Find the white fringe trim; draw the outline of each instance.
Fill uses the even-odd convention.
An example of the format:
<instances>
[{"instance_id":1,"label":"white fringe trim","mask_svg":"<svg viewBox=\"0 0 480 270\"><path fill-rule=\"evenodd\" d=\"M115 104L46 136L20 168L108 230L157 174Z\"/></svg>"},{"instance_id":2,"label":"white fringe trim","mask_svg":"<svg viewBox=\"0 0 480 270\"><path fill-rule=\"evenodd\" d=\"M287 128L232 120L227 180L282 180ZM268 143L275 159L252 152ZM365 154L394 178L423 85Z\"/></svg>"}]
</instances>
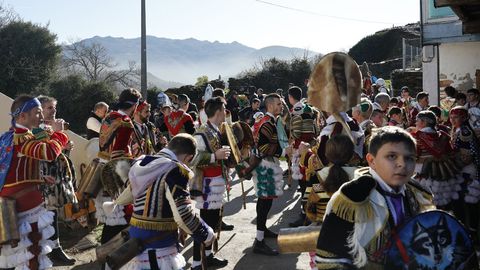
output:
<instances>
[{"instance_id":1,"label":"white fringe trim","mask_svg":"<svg viewBox=\"0 0 480 270\"><path fill-rule=\"evenodd\" d=\"M195 207L198 209L220 209L225 202L225 196L226 186L224 178L221 175L216 177L204 177L203 189L203 193L207 195L206 200L204 200L202 195L194 198L196 202ZM208 188L205 183L205 179L211 179ZM208 202L208 206L204 207L204 202ZM208 194L205 190L209 189Z\"/></svg>"},{"instance_id":2,"label":"white fringe trim","mask_svg":"<svg viewBox=\"0 0 480 270\"><path fill-rule=\"evenodd\" d=\"M184 258L181 254L177 252L175 247L171 247L167 248L155 249L157 257L157 263L160 269L164 269L175 270L182 269L186 266L186 262ZM150 269L150 265L149 260L148 251L153 249L147 249L141 254L137 256L124 266L119 269L124 270L139 270Z\"/></svg>"},{"instance_id":3,"label":"white fringe trim","mask_svg":"<svg viewBox=\"0 0 480 270\"><path fill-rule=\"evenodd\" d=\"M283 176L283 171L279 164L278 160L276 158L275 162L271 162L263 159L258 167L252 172L255 190L258 197L280 196L283 195L283 187L284 183ZM263 169L267 169L262 171L265 173L269 169L273 170L272 180L266 180L269 181L275 181L272 183L258 182L258 169ZM274 193L275 194L271 194L271 191L266 190L266 184L273 184L275 188Z\"/></svg>"},{"instance_id":4,"label":"white fringe trim","mask_svg":"<svg viewBox=\"0 0 480 270\"><path fill-rule=\"evenodd\" d=\"M293 154L292 157L291 165L292 175L292 179L295 180L299 181L303 179L303 176L301 172L299 164L300 160L300 154L298 149L295 149Z\"/></svg>"},{"instance_id":5,"label":"white fringe trim","mask_svg":"<svg viewBox=\"0 0 480 270\"><path fill-rule=\"evenodd\" d=\"M55 244L54 242L48 239L54 234L53 221L54 213L46 210L43 206L38 206L34 208L17 214L19 223L18 227L21 239L17 246L13 248L11 245L3 245L0 251L0 268L29 269L28 262L35 256L27 250L33 244L27 235L32 231L31 223L37 222L39 233L42 233L42 238L38 243L41 249L41 252L38 258L39 265L39 269L47 269L52 267L52 263L46 255L51 252Z\"/></svg>"},{"instance_id":6,"label":"white fringe trim","mask_svg":"<svg viewBox=\"0 0 480 270\"><path fill-rule=\"evenodd\" d=\"M94 202L95 202L96 211L95 215L99 223L103 223L110 226L122 225L126 225L127 223L126 218L125 220L124 206L120 205L116 206L111 213L106 212L103 208L103 203L112 201L112 197L105 197L100 195L95 198Z\"/></svg>"}]
</instances>

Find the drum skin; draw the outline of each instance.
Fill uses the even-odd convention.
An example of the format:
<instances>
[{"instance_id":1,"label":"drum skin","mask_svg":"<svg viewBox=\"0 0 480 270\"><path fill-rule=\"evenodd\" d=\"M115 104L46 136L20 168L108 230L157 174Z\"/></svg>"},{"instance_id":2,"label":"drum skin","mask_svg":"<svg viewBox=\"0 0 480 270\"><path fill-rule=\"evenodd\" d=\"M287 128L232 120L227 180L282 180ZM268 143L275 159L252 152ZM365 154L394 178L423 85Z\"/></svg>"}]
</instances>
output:
<instances>
[{"instance_id":1,"label":"drum skin","mask_svg":"<svg viewBox=\"0 0 480 270\"><path fill-rule=\"evenodd\" d=\"M440 270L461 269L478 269L478 264L472 240L468 232L463 225L448 213L438 210L434 210L425 212L414 217L404 224L396 233L392 233L390 248L387 252L386 265L385 269L436 269Z\"/></svg>"}]
</instances>

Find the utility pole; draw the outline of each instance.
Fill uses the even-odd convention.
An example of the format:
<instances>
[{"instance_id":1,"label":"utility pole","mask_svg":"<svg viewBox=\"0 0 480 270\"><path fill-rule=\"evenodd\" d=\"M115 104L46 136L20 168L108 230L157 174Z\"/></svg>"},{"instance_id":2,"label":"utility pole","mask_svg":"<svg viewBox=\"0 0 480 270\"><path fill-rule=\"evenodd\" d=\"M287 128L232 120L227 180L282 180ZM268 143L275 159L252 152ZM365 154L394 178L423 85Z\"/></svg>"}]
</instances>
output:
<instances>
[{"instance_id":1,"label":"utility pole","mask_svg":"<svg viewBox=\"0 0 480 270\"><path fill-rule=\"evenodd\" d=\"M147 95L147 69L146 48L146 20L145 1L147 0L141 0L141 90L142 96L146 101Z\"/></svg>"}]
</instances>

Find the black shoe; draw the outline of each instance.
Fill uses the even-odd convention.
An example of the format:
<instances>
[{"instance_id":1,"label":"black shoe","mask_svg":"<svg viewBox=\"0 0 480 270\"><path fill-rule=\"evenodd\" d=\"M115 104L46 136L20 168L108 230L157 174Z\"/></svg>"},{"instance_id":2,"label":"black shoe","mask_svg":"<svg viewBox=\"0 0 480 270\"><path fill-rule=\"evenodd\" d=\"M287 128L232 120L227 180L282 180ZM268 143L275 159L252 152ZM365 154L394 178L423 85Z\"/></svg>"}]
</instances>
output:
<instances>
[{"instance_id":1,"label":"black shoe","mask_svg":"<svg viewBox=\"0 0 480 270\"><path fill-rule=\"evenodd\" d=\"M304 215L300 215L300 216L296 221L289 223L289 226L292 227L306 226L307 225L310 223L307 219L306 221L306 216Z\"/></svg>"},{"instance_id":2,"label":"black shoe","mask_svg":"<svg viewBox=\"0 0 480 270\"><path fill-rule=\"evenodd\" d=\"M234 229L234 225L229 225L225 223L222 220L221 229L223 231L232 231Z\"/></svg>"},{"instance_id":3,"label":"black shoe","mask_svg":"<svg viewBox=\"0 0 480 270\"><path fill-rule=\"evenodd\" d=\"M48 254L50 259L53 261L54 265L74 265L76 261L75 259L68 257L68 255L61 249L63 248L54 248L51 253Z\"/></svg>"},{"instance_id":4,"label":"black shoe","mask_svg":"<svg viewBox=\"0 0 480 270\"><path fill-rule=\"evenodd\" d=\"M191 270L202 270L202 265L199 265L195 267L191 267Z\"/></svg>"},{"instance_id":5,"label":"black shoe","mask_svg":"<svg viewBox=\"0 0 480 270\"><path fill-rule=\"evenodd\" d=\"M264 237L267 238L276 238L274 239L278 238L278 234L271 231L267 229L267 230L264 231Z\"/></svg>"},{"instance_id":6,"label":"black shoe","mask_svg":"<svg viewBox=\"0 0 480 270\"><path fill-rule=\"evenodd\" d=\"M206 259L206 263L207 267L211 267L220 268L227 266L228 262L228 260L222 259L220 259L216 257L215 258L213 254L210 254Z\"/></svg>"},{"instance_id":7,"label":"black shoe","mask_svg":"<svg viewBox=\"0 0 480 270\"><path fill-rule=\"evenodd\" d=\"M279 255L279 252L276 250L271 248L267 245L266 244L264 240L262 241L258 241L256 238L255 240L253 250L254 253L259 254L270 256L275 256Z\"/></svg>"}]
</instances>

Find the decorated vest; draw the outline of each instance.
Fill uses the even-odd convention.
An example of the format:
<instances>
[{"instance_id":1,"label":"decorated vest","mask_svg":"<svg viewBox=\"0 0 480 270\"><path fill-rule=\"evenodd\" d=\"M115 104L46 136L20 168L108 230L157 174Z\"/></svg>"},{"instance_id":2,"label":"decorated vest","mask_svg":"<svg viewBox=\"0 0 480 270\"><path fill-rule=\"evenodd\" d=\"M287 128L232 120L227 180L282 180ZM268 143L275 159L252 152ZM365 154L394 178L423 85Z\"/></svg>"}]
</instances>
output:
<instances>
[{"instance_id":1,"label":"decorated vest","mask_svg":"<svg viewBox=\"0 0 480 270\"><path fill-rule=\"evenodd\" d=\"M179 133L181 133L185 132L185 129L184 124L188 121L194 122L193 121L190 115L181 110L179 110L172 112L169 116L165 116L165 123L171 136L173 137Z\"/></svg>"},{"instance_id":2,"label":"decorated vest","mask_svg":"<svg viewBox=\"0 0 480 270\"><path fill-rule=\"evenodd\" d=\"M102 123L100 131L99 143L100 151L97 156L106 160L122 157L132 157L131 145L133 138L132 133L133 135L134 129L133 124L129 116L113 111L107 115Z\"/></svg>"}]
</instances>

